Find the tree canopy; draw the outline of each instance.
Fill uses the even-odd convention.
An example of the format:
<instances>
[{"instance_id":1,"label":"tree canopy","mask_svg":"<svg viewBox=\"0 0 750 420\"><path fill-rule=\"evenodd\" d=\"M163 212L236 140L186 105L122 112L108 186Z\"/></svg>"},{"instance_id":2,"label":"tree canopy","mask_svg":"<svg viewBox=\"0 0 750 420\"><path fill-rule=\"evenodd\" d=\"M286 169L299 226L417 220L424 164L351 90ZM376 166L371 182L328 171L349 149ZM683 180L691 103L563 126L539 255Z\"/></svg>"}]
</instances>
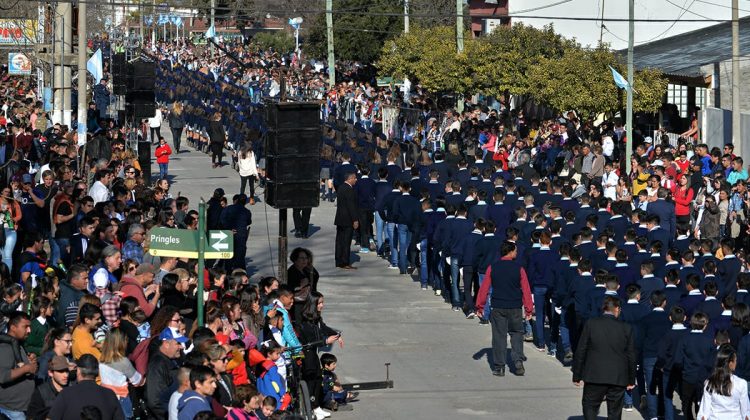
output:
<instances>
[{"instance_id":1,"label":"tree canopy","mask_svg":"<svg viewBox=\"0 0 750 420\"><path fill-rule=\"evenodd\" d=\"M540 29L520 24L499 28L488 36L480 38L465 37L463 53L457 53L454 27L413 28L410 32L387 41L382 48L377 65L380 76L409 77L431 92L449 91L464 94L479 93L496 96L507 93L527 97L558 110L574 109L583 112L597 112L613 113L621 107L618 90L614 83L609 66L616 68L621 74L627 74L621 61L606 44L593 49L582 48L576 41L558 35L551 25ZM667 82L660 71L652 69L637 71L634 77L634 110L653 112L659 108Z\"/></svg>"}]
</instances>

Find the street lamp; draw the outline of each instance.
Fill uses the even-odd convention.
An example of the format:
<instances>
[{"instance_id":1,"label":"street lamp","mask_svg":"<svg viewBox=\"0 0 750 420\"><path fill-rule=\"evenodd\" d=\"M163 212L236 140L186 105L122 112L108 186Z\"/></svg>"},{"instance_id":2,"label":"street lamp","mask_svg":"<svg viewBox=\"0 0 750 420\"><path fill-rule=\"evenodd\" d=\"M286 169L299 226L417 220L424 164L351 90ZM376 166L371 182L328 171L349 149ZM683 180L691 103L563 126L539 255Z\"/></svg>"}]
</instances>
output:
<instances>
[{"instance_id":1,"label":"street lamp","mask_svg":"<svg viewBox=\"0 0 750 420\"><path fill-rule=\"evenodd\" d=\"M296 46L295 51L298 61L302 58L300 57L299 38L299 29L303 21L303 17L297 17L295 18L290 18L288 21L289 25L293 27L295 31L295 42Z\"/></svg>"}]
</instances>

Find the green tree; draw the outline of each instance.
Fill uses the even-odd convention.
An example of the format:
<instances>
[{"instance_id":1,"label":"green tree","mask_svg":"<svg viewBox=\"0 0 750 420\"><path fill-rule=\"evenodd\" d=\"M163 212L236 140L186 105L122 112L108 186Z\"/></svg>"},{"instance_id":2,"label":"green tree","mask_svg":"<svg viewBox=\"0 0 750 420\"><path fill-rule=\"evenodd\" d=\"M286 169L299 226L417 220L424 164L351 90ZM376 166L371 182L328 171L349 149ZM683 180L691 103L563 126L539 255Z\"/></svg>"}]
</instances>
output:
<instances>
[{"instance_id":1,"label":"green tree","mask_svg":"<svg viewBox=\"0 0 750 420\"><path fill-rule=\"evenodd\" d=\"M383 16L382 13L399 13L403 11L403 5L398 0L333 0L333 6L334 14L333 19L335 54L337 60L353 60L369 64L375 61L385 41L403 30L403 19L398 16ZM312 19L309 25L303 23L303 28L309 28L305 41L304 50L308 56L323 58L327 55L326 15L322 13ZM381 13L377 16L370 13ZM336 9L343 12L335 13Z\"/></svg>"},{"instance_id":2,"label":"green tree","mask_svg":"<svg viewBox=\"0 0 750 420\"><path fill-rule=\"evenodd\" d=\"M263 49L267 49L271 48L281 53L287 53L292 52L295 48L295 41L291 34L284 31L275 31L273 32L260 32L253 36L252 41L257 44Z\"/></svg>"},{"instance_id":3,"label":"green tree","mask_svg":"<svg viewBox=\"0 0 750 420\"><path fill-rule=\"evenodd\" d=\"M480 40L490 47L483 50L484 58L477 57L476 68L477 77L481 92L490 95L498 96L507 92L513 95L526 95L533 94L530 90L528 72L544 58L553 60L561 58L566 48L572 48L576 43L556 33L552 25L548 25L540 29L518 23L511 26L500 26L487 36Z\"/></svg>"},{"instance_id":4,"label":"green tree","mask_svg":"<svg viewBox=\"0 0 750 420\"><path fill-rule=\"evenodd\" d=\"M624 75L623 66L606 44L593 49L585 49L576 44L567 47L561 58L542 57L537 64L531 68L528 75L531 91L535 99L557 110L574 109L585 114L602 112L611 115L621 108L617 87L614 83L609 65L615 68ZM636 91L634 103L634 111L655 112L661 104L661 98L666 88L666 80L658 70L649 69L635 73L634 87Z\"/></svg>"}]
</instances>

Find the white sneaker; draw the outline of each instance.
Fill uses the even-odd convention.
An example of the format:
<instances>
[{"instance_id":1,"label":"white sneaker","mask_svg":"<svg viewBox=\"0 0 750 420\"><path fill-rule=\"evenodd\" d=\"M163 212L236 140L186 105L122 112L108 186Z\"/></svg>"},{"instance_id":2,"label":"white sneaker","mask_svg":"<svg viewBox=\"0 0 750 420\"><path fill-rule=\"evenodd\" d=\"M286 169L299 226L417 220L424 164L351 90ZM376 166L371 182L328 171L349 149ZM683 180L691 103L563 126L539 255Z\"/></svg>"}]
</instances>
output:
<instances>
[{"instance_id":1,"label":"white sneaker","mask_svg":"<svg viewBox=\"0 0 750 420\"><path fill-rule=\"evenodd\" d=\"M322 420L331 416L331 413L319 407L315 409L314 408L313 412L315 415L317 420Z\"/></svg>"}]
</instances>

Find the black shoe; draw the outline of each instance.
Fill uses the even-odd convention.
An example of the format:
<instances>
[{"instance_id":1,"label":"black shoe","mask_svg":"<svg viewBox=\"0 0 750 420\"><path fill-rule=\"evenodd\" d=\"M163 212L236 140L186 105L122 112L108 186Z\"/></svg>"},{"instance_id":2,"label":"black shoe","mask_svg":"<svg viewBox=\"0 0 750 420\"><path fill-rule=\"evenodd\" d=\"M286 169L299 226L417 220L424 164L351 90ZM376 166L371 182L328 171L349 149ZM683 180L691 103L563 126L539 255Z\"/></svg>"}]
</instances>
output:
<instances>
[{"instance_id":1,"label":"black shoe","mask_svg":"<svg viewBox=\"0 0 750 420\"><path fill-rule=\"evenodd\" d=\"M482 325L488 325L489 323L489 321L485 319L480 319L479 324Z\"/></svg>"},{"instance_id":2,"label":"black shoe","mask_svg":"<svg viewBox=\"0 0 750 420\"><path fill-rule=\"evenodd\" d=\"M523 363L519 362L515 364L515 372L516 376L524 376L525 372L525 367L524 369Z\"/></svg>"},{"instance_id":3,"label":"black shoe","mask_svg":"<svg viewBox=\"0 0 750 420\"><path fill-rule=\"evenodd\" d=\"M295 232L294 235L295 238L300 238L302 237L302 233L300 232Z\"/></svg>"},{"instance_id":4,"label":"black shoe","mask_svg":"<svg viewBox=\"0 0 750 420\"><path fill-rule=\"evenodd\" d=\"M492 374L495 376L504 377L505 375L505 367L501 367L492 371Z\"/></svg>"},{"instance_id":5,"label":"black shoe","mask_svg":"<svg viewBox=\"0 0 750 420\"><path fill-rule=\"evenodd\" d=\"M571 352L573 351L569 351L567 352L566 352L563 359L563 363L568 364L568 363L572 363L574 356L575 355Z\"/></svg>"}]
</instances>

